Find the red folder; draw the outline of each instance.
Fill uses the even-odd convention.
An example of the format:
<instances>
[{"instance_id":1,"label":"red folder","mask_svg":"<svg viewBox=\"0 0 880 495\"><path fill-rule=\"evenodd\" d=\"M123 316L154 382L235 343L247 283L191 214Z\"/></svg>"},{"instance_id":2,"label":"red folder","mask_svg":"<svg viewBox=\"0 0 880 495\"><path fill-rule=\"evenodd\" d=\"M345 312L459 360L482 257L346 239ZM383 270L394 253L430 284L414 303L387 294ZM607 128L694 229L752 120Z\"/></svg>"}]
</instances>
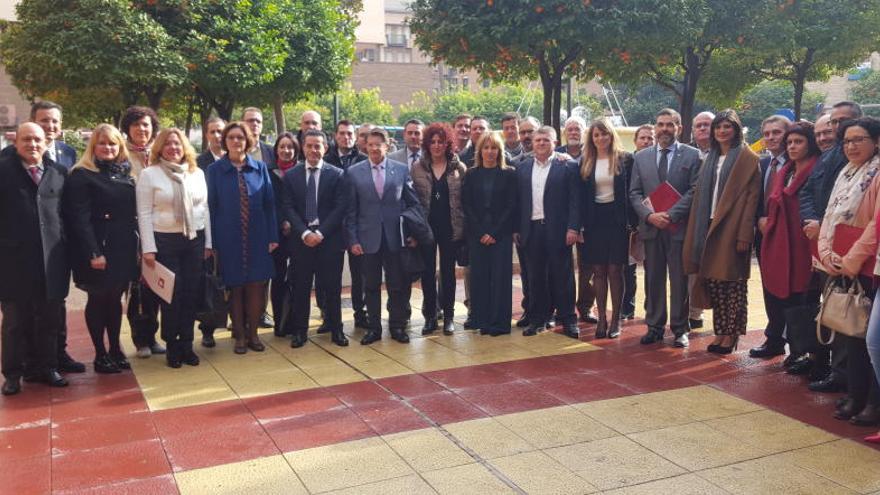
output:
<instances>
[{"instance_id":1,"label":"red folder","mask_svg":"<svg viewBox=\"0 0 880 495\"><path fill-rule=\"evenodd\" d=\"M844 256L849 251L864 232L864 228L855 227L850 225L842 224L838 224L835 228L834 237L832 245L832 251L840 256ZM863 264L859 273L872 278L876 260L875 256L870 256Z\"/></svg>"},{"instance_id":2,"label":"red folder","mask_svg":"<svg viewBox=\"0 0 880 495\"><path fill-rule=\"evenodd\" d=\"M643 202L647 207L651 209L656 213L665 212L672 208L681 198L681 194L666 180L652 192ZM679 224L671 224L668 228L673 233L677 231L680 226Z\"/></svg>"}]
</instances>

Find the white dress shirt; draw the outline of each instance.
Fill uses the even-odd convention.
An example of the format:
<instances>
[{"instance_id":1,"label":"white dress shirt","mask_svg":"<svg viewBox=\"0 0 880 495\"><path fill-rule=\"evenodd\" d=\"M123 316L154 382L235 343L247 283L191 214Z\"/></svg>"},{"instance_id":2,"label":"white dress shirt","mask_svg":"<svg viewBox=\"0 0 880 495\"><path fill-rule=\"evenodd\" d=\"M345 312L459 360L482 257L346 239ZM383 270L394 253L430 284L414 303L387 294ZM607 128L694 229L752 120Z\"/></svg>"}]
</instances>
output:
<instances>
[{"instance_id":1,"label":"white dress shirt","mask_svg":"<svg viewBox=\"0 0 880 495\"><path fill-rule=\"evenodd\" d=\"M713 190L713 195L711 207L710 219L714 217L714 213L716 209L718 199L721 192L719 191L720 187L720 177L724 162L726 158L726 155L721 155L718 159L716 167L715 176L715 180Z\"/></svg>"},{"instance_id":2,"label":"white dress shirt","mask_svg":"<svg viewBox=\"0 0 880 495\"><path fill-rule=\"evenodd\" d=\"M602 204L614 202L614 177L609 170L609 159L605 158L603 159L597 159L595 164L594 173L596 188L594 202Z\"/></svg>"},{"instance_id":3,"label":"white dress shirt","mask_svg":"<svg viewBox=\"0 0 880 495\"><path fill-rule=\"evenodd\" d=\"M548 158L546 162L542 162L535 156L532 172L531 182L532 194L532 210L531 221L544 220L544 194L546 183L548 177L552 162L555 157L555 153Z\"/></svg>"}]
</instances>

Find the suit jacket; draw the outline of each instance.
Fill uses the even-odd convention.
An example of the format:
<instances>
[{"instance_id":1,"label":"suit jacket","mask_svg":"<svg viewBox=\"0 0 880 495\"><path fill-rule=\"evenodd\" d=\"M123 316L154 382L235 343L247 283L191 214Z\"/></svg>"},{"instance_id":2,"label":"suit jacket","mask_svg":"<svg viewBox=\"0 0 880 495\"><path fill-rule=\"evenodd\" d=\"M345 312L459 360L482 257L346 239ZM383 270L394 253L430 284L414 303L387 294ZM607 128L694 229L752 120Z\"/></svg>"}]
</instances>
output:
<instances>
[{"instance_id":1,"label":"suit jacket","mask_svg":"<svg viewBox=\"0 0 880 495\"><path fill-rule=\"evenodd\" d=\"M273 146L270 145L261 141L257 141L260 148L261 156L261 160L265 165L268 170L272 170L277 168L277 164Z\"/></svg>"},{"instance_id":2,"label":"suit jacket","mask_svg":"<svg viewBox=\"0 0 880 495\"><path fill-rule=\"evenodd\" d=\"M411 153L406 146L405 146L400 149L387 155L388 159L403 163L410 167L410 157Z\"/></svg>"},{"instance_id":3,"label":"suit jacket","mask_svg":"<svg viewBox=\"0 0 880 495\"><path fill-rule=\"evenodd\" d=\"M848 161L839 142L833 147L823 153L819 161L815 166L807 183L801 190L799 194L801 221L813 220L822 221L835 182L840 172Z\"/></svg>"},{"instance_id":4,"label":"suit jacket","mask_svg":"<svg viewBox=\"0 0 880 495\"><path fill-rule=\"evenodd\" d=\"M345 171L351 166L362 161L367 160L367 156L359 151L356 147L352 148L348 154L342 157L339 156L337 145L331 145L328 149L323 158L325 162L330 164Z\"/></svg>"},{"instance_id":5,"label":"suit jacket","mask_svg":"<svg viewBox=\"0 0 880 495\"><path fill-rule=\"evenodd\" d=\"M484 235L488 234L497 240L511 237L517 204L517 175L515 169L511 168L496 170L481 167L467 170L462 188L462 204L465 215L465 230L467 238L478 240ZM490 194L484 195L484 183L490 179L489 174L498 174L493 180Z\"/></svg>"},{"instance_id":6,"label":"suit jacket","mask_svg":"<svg viewBox=\"0 0 880 495\"><path fill-rule=\"evenodd\" d=\"M758 205L756 213L756 218L766 216L765 208L766 198L770 193L770 189L772 186L768 181L769 165L773 158L769 156L765 156L759 160L761 187L760 193L758 199ZM777 171L782 169L783 164L779 164L777 167Z\"/></svg>"},{"instance_id":7,"label":"suit jacket","mask_svg":"<svg viewBox=\"0 0 880 495\"><path fill-rule=\"evenodd\" d=\"M669 158L667 173L667 182L681 194L679 201L667 212L673 223L681 224L677 231L671 235L673 240L684 240L685 228L689 214L701 163L699 151L691 146L678 142L673 156ZM657 162L658 146L655 145L635 153L630 189L630 199L639 221L639 234L642 239L655 239L659 230L645 221L652 212L643 202L660 184Z\"/></svg>"},{"instance_id":8,"label":"suit jacket","mask_svg":"<svg viewBox=\"0 0 880 495\"><path fill-rule=\"evenodd\" d=\"M0 158L0 301L59 300L68 295L70 274L61 209L61 204L68 170L47 158L43 158L44 172L39 186L34 183L17 154Z\"/></svg>"},{"instance_id":9,"label":"suit jacket","mask_svg":"<svg viewBox=\"0 0 880 495\"><path fill-rule=\"evenodd\" d=\"M196 160L198 166L206 173L209 166L216 161L212 152L208 149L203 152L199 155Z\"/></svg>"},{"instance_id":10,"label":"suit jacket","mask_svg":"<svg viewBox=\"0 0 880 495\"><path fill-rule=\"evenodd\" d=\"M344 173L341 169L325 162L321 168L318 184L318 200L317 209L320 233L325 237L320 245L333 250L341 251L345 249L343 223L346 212ZM304 232L310 230L305 219L307 190L307 165L297 166L291 169L285 174L281 193L283 200L283 218L291 223L292 229L289 244L299 247L304 246L302 238Z\"/></svg>"},{"instance_id":11,"label":"suit jacket","mask_svg":"<svg viewBox=\"0 0 880 495\"><path fill-rule=\"evenodd\" d=\"M349 247L360 244L367 255L379 252L384 238L390 251L395 252L401 248L400 218L403 211L410 208L420 208L418 200L413 189L407 165L386 158L384 190L381 199L377 194L373 180L371 164L368 160L351 166L346 172L346 179L348 194L348 210L346 221Z\"/></svg>"},{"instance_id":12,"label":"suit jacket","mask_svg":"<svg viewBox=\"0 0 880 495\"><path fill-rule=\"evenodd\" d=\"M633 156L629 153L622 153L619 157L621 172L614 177L614 214L618 223L631 227L635 227L637 219L631 205L628 194L632 172ZM582 206L581 221L584 231L592 234L591 230L599 220L595 218L596 212L596 205L595 201L596 189L595 171L582 182Z\"/></svg>"},{"instance_id":13,"label":"suit jacket","mask_svg":"<svg viewBox=\"0 0 880 495\"><path fill-rule=\"evenodd\" d=\"M54 144L56 147L56 158L55 163L62 166L68 170L70 170L77 161L77 155L75 149L63 142L56 140L55 139ZM0 151L0 157L6 157L15 155L17 153L14 144L10 144Z\"/></svg>"},{"instance_id":14,"label":"suit jacket","mask_svg":"<svg viewBox=\"0 0 880 495\"><path fill-rule=\"evenodd\" d=\"M573 161L566 161L554 158L551 162L544 190L543 206L544 218L548 232L548 248L555 249L565 248L565 238L568 230L579 231L581 226L580 221L580 182L577 173L577 163ZM530 156L517 167L518 189L519 219L514 231L519 233L521 245L527 245L530 235L532 211L532 174L535 158Z\"/></svg>"}]
</instances>

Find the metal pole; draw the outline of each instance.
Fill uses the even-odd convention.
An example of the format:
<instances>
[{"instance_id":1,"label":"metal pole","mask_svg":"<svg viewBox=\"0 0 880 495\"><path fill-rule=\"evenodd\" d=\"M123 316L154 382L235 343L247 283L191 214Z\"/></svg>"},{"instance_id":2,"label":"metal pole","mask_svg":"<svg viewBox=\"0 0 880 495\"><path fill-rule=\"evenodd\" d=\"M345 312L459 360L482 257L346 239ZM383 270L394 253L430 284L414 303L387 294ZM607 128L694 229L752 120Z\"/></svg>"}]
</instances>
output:
<instances>
[{"instance_id":1,"label":"metal pole","mask_svg":"<svg viewBox=\"0 0 880 495\"><path fill-rule=\"evenodd\" d=\"M334 93L333 100L333 114L334 128L337 123L338 123L339 119L340 110L339 107L339 100L338 93Z\"/></svg>"}]
</instances>

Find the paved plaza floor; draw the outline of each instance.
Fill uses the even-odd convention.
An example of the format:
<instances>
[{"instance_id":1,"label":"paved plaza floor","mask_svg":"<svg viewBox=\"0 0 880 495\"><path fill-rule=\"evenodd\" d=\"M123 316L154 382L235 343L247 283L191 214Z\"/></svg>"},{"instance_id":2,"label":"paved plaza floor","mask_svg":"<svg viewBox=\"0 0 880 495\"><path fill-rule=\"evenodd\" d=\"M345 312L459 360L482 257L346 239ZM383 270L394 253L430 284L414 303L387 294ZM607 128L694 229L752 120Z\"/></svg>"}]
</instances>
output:
<instances>
[{"instance_id":1,"label":"paved plaza floor","mask_svg":"<svg viewBox=\"0 0 880 495\"><path fill-rule=\"evenodd\" d=\"M762 342L764 319L759 279L750 281L749 333L734 354L720 357L704 351L711 338L711 313L706 313L706 328L693 333L689 350L672 349L670 335L664 343L644 347L637 342L646 329L639 316L625 325L620 340L594 340L592 326L582 324L580 341L552 332L525 338L516 329L511 336L489 337L462 329L465 308L458 306L456 335L420 337L419 290L413 289L412 343L404 345L387 338L368 347L357 344L362 332L353 328L350 308L343 314L352 346L336 348L326 335L311 334L308 345L298 350L265 331L266 352L234 356L229 332L219 331L216 349L195 348L203 361L197 368L167 369L162 358L132 359L133 371L117 375L95 375L90 368L93 352L83 321L81 292L74 290L68 305L71 355L90 364L88 373L68 376L71 386L62 390L27 384L20 395L0 399L0 494L87 493L130 494L492 494L496 493L567 494L607 493L620 494L880 494L880 452L860 440L877 428L859 428L830 417L838 395L807 392L805 379L782 373L781 358L767 361L749 358L747 349ZM134 354L125 333L126 352Z\"/></svg>"}]
</instances>

